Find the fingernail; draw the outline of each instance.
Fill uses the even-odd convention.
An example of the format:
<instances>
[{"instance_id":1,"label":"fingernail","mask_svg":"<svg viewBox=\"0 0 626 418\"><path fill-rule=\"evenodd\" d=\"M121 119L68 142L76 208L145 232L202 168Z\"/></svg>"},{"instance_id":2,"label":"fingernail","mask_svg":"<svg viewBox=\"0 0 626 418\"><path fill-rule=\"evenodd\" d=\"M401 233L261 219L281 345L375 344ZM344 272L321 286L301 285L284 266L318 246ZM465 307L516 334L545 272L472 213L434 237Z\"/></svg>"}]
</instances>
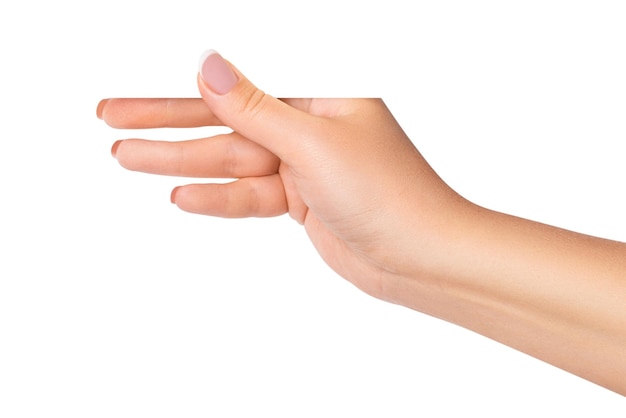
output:
<instances>
[{"instance_id":1,"label":"fingernail","mask_svg":"<svg viewBox=\"0 0 626 418\"><path fill-rule=\"evenodd\" d=\"M116 158L116 154L120 144L121 144L122 140L117 140L112 146L111 151L111 155L115 158Z\"/></svg>"},{"instance_id":2,"label":"fingernail","mask_svg":"<svg viewBox=\"0 0 626 418\"><path fill-rule=\"evenodd\" d=\"M109 99L103 99L105 100L101 100L98 104L96 112L98 118L101 119L102 119L103 115L103 110Z\"/></svg>"},{"instance_id":3,"label":"fingernail","mask_svg":"<svg viewBox=\"0 0 626 418\"><path fill-rule=\"evenodd\" d=\"M180 186L178 186L173 189L170 196L170 200L172 204L175 204L175 200L177 191L178 190Z\"/></svg>"},{"instance_id":4,"label":"fingernail","mask_svg":"<svg viewBox=\"0 0 626 418\"><path fill-rule=\"evenodd\" d=\"M211 90L220 95L228 93L236 84L238 79L227 62L222 58L220 54L213 50L208 50L202 54L199 64L199 74Z\"/></svg>"}]
</instances>

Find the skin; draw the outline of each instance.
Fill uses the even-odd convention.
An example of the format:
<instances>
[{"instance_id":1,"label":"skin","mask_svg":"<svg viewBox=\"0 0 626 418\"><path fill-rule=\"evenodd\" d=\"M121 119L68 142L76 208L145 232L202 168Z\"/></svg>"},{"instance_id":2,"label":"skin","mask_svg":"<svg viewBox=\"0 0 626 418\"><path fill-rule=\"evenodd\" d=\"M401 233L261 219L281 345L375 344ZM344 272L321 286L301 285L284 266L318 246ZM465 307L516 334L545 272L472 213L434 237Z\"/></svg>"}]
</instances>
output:
<instances>
[{"instance_id":1,"label":"skin","mask_svg":"<svg viewBox=\"0 0 626 418\"><path fill-rule=\"evenodd\" d=\"M435 174L380 99L276 99L260 91L228 62L238 81L230 91L220 95L199 75L200 99L107 99L98 104L97 115L113 128L189 127L223 125L233 128L233 133L179 142L167 142L132 139L115 142L111 152L126 169L164 175L237 179L227 184L187 184L172 190L171 202L187 212L224 217L270 217L287 213L303 226L323 259L342 276L372 296L453 322L626 396L626 256L626 244L588 236L481 208L458 195Z\"/></svg>"}]
</instances>

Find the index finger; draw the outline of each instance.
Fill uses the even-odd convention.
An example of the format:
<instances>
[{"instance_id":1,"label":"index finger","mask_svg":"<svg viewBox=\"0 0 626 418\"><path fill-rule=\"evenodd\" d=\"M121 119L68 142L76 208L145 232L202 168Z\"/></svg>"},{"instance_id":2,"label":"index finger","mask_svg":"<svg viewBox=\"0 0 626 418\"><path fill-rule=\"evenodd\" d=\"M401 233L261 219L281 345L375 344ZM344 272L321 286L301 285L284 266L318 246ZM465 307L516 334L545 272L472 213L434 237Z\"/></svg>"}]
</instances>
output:
<instances>
[{"instance_id":1,"label":"index finger","mask_svg":"<svg viewBox=\"0 0 626 418\"><path fill-rule=\"evenodd\" d=\"M100 101L96 111L98 118L102 119L110 126L116 128L134 129L149 128L186 128L206 126L219 126L223 125L219 119L215 117L206 104L201 98L113 98Z\"/></svg>"}]
</instances>

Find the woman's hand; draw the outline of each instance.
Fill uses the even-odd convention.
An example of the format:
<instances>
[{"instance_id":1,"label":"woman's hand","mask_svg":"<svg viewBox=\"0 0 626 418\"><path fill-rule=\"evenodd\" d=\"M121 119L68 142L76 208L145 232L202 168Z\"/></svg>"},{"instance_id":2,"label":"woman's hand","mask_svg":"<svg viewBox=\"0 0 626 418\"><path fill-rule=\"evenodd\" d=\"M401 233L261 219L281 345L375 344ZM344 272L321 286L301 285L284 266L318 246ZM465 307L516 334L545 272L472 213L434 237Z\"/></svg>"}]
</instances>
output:
<instances>
[{"instance_id":1,"label":"woman's hand","mask_svg":"<svg viewBox=\"0 0 626 418\"><path fill-rule=\"evenodd\" d=\"M318 252L335 271L371 295L456 323L626 395L626 358L623 351L626 346L626 244L579 234L481 208L456 195L433 171L412 144L380 99L275 99L261 92L219 55L212 53L203 58L198 83L202 99L111 99L100 102L97 114L112 126L121 128L182 127L224 125L234 129L230 134L181 142L159 142L134 139L115 142L111 153L128 169L166 175L237 179L227 184L191 184L175 188L171 200L185 211L222 217L273 216L287 213L304 226Z\"/></svg>"},{"instance_id":2,"label":"woman's hand","mask_svg":"<svg viewBox=\"0 0 626 418\"><path fill-rule=\"evenodd\" d=\"M225 125L233 128L233 133L179 142L165 142L131 139L116 142L111 150L121 165L128 169L163 175L238 179L228 184L190 184L175 188L171 195L172 202L185 211L223 217L277 216L286 213L304 226L312 241L326 262L341 275L371 295L387 300L400 302L395 292L401 277L427 272L438 256L438 246L450 225L457 222L465 202L440 180L411 143L382 101L377 99L275 99L258 90L241 74L217 55L211 55L201 70L208 79L218 71L232 71L234 83L227 92L213 87L200 76L198 82L203 99L112 99L101 101L97 114L111 126L121 128L192 127L207 125Z\"/></svg>"}]
</instances>

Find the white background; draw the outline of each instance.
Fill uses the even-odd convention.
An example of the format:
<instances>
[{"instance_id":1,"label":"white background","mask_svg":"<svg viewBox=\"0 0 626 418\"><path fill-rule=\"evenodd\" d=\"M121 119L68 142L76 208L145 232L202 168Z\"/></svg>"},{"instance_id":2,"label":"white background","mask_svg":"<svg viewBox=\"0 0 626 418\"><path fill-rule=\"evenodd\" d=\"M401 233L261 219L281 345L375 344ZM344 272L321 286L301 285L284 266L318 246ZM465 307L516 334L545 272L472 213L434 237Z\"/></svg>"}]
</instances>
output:
<instances>
[{"instance_id":1,"label":"white background","mask_svg":"<svg viewBox=\"0 0 626 418\"><path fill-rule=\"evenodd\" d=\"M185 214L169 203L170 188L191 180L151 176L122 170L108 152L118 138L187 139L211 134L214 130L115 131L96 118L95 109L100 98L197 96L195 81L198 57L207 48L217 49L260 87L274 96L381 96L430 163L451 186L480 205L587 233L619 240L626 240L624 143L626 139L626 9L622 1L491 1L383 2L178 1L21 2L19 6L0 6L2 58L0 85L0 211L0 417L17 417L386 416L585 416L624 417L625 398L458 327L368 297L337 276L321 262L301 227L287 217L265 220L224 220Z\"/></svg>"}]
</instances>

